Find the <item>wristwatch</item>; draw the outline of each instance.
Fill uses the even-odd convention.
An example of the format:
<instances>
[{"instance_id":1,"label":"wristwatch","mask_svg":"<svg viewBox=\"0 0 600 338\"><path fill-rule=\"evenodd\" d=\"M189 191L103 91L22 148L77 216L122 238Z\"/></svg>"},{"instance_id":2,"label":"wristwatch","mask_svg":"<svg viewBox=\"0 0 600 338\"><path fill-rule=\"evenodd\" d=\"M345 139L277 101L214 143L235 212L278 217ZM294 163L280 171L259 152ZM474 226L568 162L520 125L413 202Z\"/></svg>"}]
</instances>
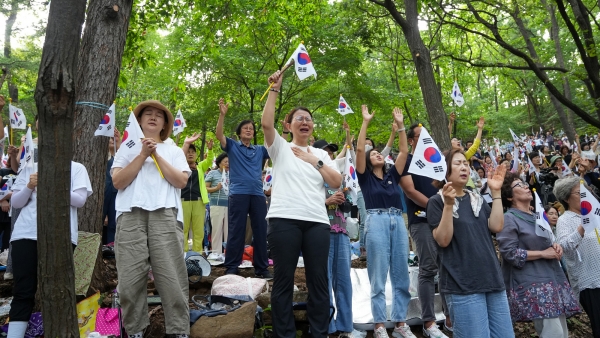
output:
<instances>
[{"instance_id":1,"label":"wristwatch","mask_svg":"<svg viewBox=\"0 0 600 338\"><path fill-rule=\"evenodd\" d=\"M316 169L319 170L323 167L324 164L323 161L319 160L315 166Z\"/></svg>"}]
</instances>

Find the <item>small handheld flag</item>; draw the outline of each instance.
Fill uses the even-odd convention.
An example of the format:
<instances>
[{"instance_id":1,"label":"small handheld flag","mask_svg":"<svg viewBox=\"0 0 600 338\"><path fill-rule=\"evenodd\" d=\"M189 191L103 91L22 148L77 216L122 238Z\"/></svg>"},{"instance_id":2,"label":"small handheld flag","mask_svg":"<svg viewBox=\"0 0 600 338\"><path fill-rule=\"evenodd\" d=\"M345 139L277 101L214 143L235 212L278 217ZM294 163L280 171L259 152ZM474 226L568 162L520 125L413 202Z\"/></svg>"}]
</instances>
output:
<instances>
[{"instance_id":1,"label":"small handheld flag","mask_svg":"<svg viewBox=\"0 0 600 338\"><path fill-rule=\"evenodd\" d=\"M115 120L115 103L113 103L109 109L103 117L94 135L95 136L103 136L112 137L114 136Z\"/></svg>"},{"instance_id":2,"label":"small handheld flag","mask_svg":"<svg viewBox=\"0 0 600 338\"><path fill-rule=\"evenodd\" d=\"M27 127L27 123L26 118L22 110L22 109L16 107L9 103L9 115L10 125L12 129L26 129Z\"/></svg>"},{"instance_id":3,"label":"small handheld flag","mask_svg":"<svg viewBox=\"0 0 600 338\"><path fill-rule=\"evenodd\" d=\"M179 109L176 115L173 126L173 135L175 136L180 133L184 130L186 126L186 122L182 114L180 109Z\"/></svg>"},{"instance_id":4,"label":"small handheld flag","mask_svg":"<svg viewBox=\"0 0 600 338\"><path fill-rule=\"evenodd\" d=\"M593 232L600 224L600 204L596 198L588 190L583 183L585 181L581 180L580 183L580 199L581 207L582 225L586 232Z\"/></svg>"},{"instance_id":5,"label":"small handheld flag","mask_svg":"<svg viewBox=\"0 0 600 338\"><path fill-rule=\"evenodd\" d=\"M465 102L462 94L458 85L457 81L455 81L453 87L453 88L451 96L455 104L459 107L461 107Z\"/></svg>"},{"instance_id":6,"label":"small handheld flag","mask_svg":"<svg viewBox=\"0 0 600 338\"><path fill-rule=\"evenodd\" d=\"M264 177L263 184L263 191L267 191L272 188L273 181L272 168L270 167L269 166L266 170L265 179Z\"/></svg>"},{"instance_id":7,"label":"small handheld flag","mask_svg":"<svg viewBox=\"0 0 600 338\"><path fill-rule=\"evenodd\" d=\"M444 180L447 170L446 162L444 157L426 129L425 127L422 127L420 136L415 149L412 160L409 167L408 172L411 173L432 178L440 181Z\"/></svg>"},{"instance_id":8,"label":"small handheld flag","mask_svg":"<svg viewBox=\"0 0 600 338\"><path fill-rule=\"evenodd\" d=\"M317 75L316 71L305 47L301 42L298 47L294 52L291 57L288 61L288 65L293 60L296 73L299 79L299 80L303 80L312 75L313 75L316 80Z\"/></svg>"},{"instance_id":9,"label":"small handheld flag","mask_svg":"<svg viewBox=\"0 0 600 338\"><path fill-rule=\"evenodd\" d=\"M229 180L229 172L223 169L221 180L221 184L223 191L226 195L229 195L229 185L230 187Z\"/></svg>"},{"instance_id":10,"label":"small handheld flag","mask_svg":"<svg viewBox=\"0 0 600 338\"><path fill-rule=\"evenodd\" d=\"M34 145L31 131L31 127L28 127L26 134L25 143L23 144L23 148L20 155L20 162L18 170L18 174L20 174L25 166L34 166Z\"/></svg>"},{"instance_id":11,"label":"small handheld flag","mask_svg":"<svg viewBox=\"0 0 600 338\"><path fill-rule=\"evenodd\" d=\"M353 111L345 100L340 93L340 95L338 107L338 109L337 109L340 114L344 116L351 113L355 113Z\"/></svg>"},{"instance_id":12,"label":"small handheld flag","mask_svg":"<svg viewBox=\"0 0 600 338\"><path fill-rule=\"evenodd\" d=\"M345 187L349 189L353 204L356 204L357 199L358 187L359 187L357 175L352 157L350 153L350 149L347 149L346 153L345 162L345 166L344 171Z\"/></svg>"},{"instance_id":13,"label":"small handheld flag","mask_svg":"<svg viewBox=\"0 0 600 338\"><path fill-rule=\"evenodd\" d=\"M11 176L6 182L0 189L0 199L2 199L8 195L11 192L12 186L14 182L14 176L11 175Z\"/></svg>"},{"instance_id":14,"label":"small handheld flag","mask_svg":"<svg viewBox=\"0 0 600 338\"><path fill-rule=\"evenodd\" d=\"M555 241L555 237L549 224L546 212L545 213L544 207L540 198L534 188L533 192L535 200L536 225L535 232L537 236L549 238L553 242Z\"/></svg>"},{"instance_id":15,"label":"small handheld flag","mask_svg":"<svg viewBox=\"0 0 600 338\"><path fill-rule=\"evenodd\" d=\"M388 155L385 159L385 163L387 164L394 165L395 163L391 155Z\"/></svg>"}]
</instances>

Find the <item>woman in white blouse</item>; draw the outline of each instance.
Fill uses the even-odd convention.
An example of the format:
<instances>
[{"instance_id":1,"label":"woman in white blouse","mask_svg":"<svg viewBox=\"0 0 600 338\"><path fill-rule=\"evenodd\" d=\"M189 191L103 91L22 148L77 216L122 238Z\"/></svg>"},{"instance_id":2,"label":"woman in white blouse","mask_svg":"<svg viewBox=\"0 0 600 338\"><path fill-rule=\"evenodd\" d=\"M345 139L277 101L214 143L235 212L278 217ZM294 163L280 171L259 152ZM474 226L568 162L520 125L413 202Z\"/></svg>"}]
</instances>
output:
<instances>
[{"instance_id":1,"label":"woman in white blouse","mask_svg":"<svg viewBox=\"0 0 600 338\"><path fill-rule=\"evenodd\" d=\"M580 179L576 177L568 177L556 181L553 192L557 199L562 203L566 210L558 219L557 228L557 241L563 248L565 258L570 281L573 290L590 319L594 338L600 337L600 245L596 233L586 232L582 225L580 193Z\"/></svg>"}]
</instances>

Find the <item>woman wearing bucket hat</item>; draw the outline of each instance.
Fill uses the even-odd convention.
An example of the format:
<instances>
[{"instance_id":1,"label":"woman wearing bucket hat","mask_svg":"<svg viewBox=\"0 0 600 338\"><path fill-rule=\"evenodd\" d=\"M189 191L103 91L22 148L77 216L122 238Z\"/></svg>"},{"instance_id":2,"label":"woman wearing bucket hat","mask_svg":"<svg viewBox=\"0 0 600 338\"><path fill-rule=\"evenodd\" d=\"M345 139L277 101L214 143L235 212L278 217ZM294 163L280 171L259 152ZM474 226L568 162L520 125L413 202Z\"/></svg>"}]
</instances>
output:
<instances>
[{"instance_id":1,"label":"woman wearing bucket hat","mask_svg":"<svg viewBox=\"0 0 600 338\"><path fill-rule=\"evenodd\" d=\"M117 227L115 239L115 248L117 268L119 272L119 285L120 299L123 312L123 324L130 337L141 338L144 330L149 324L147 312L147 275L151 267L153 272L157 289L161 295L165 316L166 333L181 338L188 337L190 327L189 322L188 287L187 272L183 254L183 218L180 195L180 190L186 186L190 172L184 153L180 148L166 143L173 127L173 117L169 109L156 100L140 102L133 111L145 136L140 152L121 147L115 157L112 168L113 184L118 190L115 204L117 212ZM162 179L151 156L153 155L165 179Z\"/></svg>"}]
</instances>

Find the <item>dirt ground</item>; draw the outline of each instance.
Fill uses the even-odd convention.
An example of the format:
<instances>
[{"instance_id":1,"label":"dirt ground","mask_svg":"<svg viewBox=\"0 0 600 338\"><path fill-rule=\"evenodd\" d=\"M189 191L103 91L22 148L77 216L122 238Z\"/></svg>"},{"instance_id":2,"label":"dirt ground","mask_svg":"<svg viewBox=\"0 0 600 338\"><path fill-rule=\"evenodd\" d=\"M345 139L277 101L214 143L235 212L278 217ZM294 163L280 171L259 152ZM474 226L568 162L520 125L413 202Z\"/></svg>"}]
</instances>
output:
<instances>
[{"instance_id":1,"label":"dirt ground","mask_svg":"<svg viewBox=\"0 0 600 338\"><path fill-rule=\"evenodd\" d=\"M165 337L164 321L164 315L161 305L156 306L150 306L148 310L151 323L144 335L145 338L161 338ZM567 320L570 338L586 338L592 336L589 320L586 314L579 314ZM105 307L111 305L111 296L110 292L116 284L117 280L117 276L114 259L109 259L105 261L105 267L104 274L108 281L106 290L103 290L103 303ZM198 294L208 295L213 281L218 277L224 275L225 269L221 267L213 267L211 275L197 283L190 285L191 293ZM515 335L518 338L526 338L537 337L532 323L517 323L514 325ZM295 275L295 285L302 291L306 291L306 281L303 268L297 268ZM12 294L12 281L4 281L2 275L0 278L0 297L10 297ZM352 268L366 268L366 262L357 260L352 261ZM157 293L153 282L149 280L148 285L148 295L156 295ZM241 269L241 275L245 277L253 277L254 272L253 269ZM424 337L420 326L416 326L412 328L413 333L419 338ZM305 331L302 337L309 337L306 331L307 326L306 323L297 323L297 329ZM6 317L0 318L0 323L5 323ZM367 337L372 337L372 331L368 333ZM268 286L272 287L272 281L270 281ZM450 337L452 337L451 333L445 332ZM190 303L190 307L194 307L194 303ZM389 333L391 337L391 329Z\"/></svg>"}]
</instances>

